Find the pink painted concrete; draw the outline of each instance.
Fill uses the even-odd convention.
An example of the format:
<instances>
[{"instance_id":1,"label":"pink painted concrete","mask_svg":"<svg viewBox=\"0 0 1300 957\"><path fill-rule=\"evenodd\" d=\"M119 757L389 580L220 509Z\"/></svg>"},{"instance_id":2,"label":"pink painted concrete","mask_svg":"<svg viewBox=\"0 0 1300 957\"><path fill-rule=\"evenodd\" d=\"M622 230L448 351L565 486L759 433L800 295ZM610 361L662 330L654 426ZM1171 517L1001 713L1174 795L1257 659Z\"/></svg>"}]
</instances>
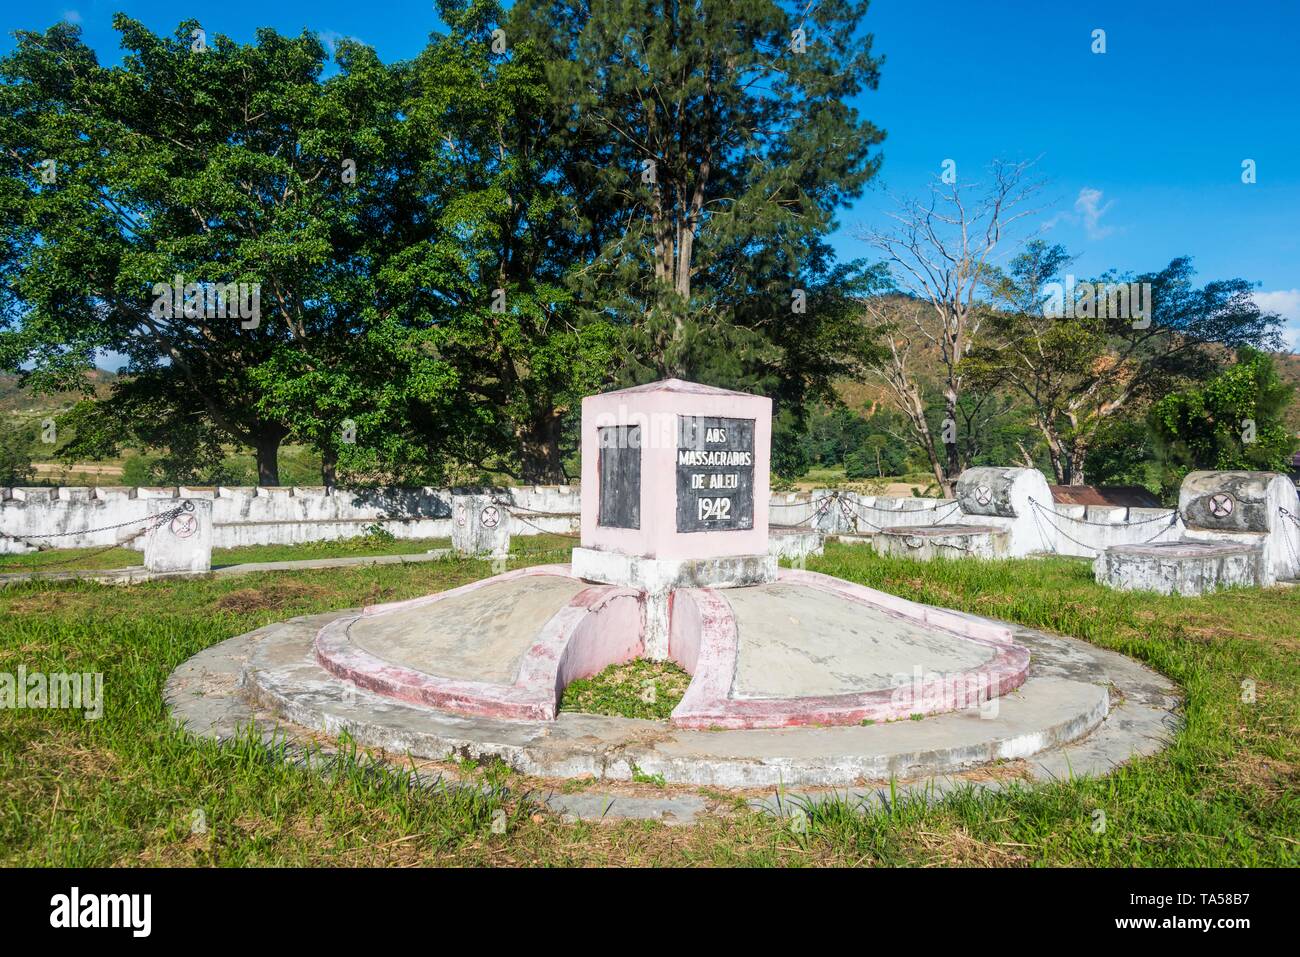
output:
<instances>
[{"instance_id":1,"label":"pink painted concrete","mask_svg":"<svg viewBox=\"0 0 1300 957\"><path fill-rule=\"evenodd\" d=\"M690 598L685 589L669 594L669 617L670 625L668 657L691 675L696 675L701 646L703 627L702 615L698 603Z\"/></svg>"},{"instance_id":2,"label":"pink painted concrete","mask_svg":"<svg viewBox=\"0 0 1300 957\"><path fill-rule=\"evenodd\" d=\"M768 553L768 505L770 497L771 400L765 397L724 390L675 379L666 380L582 399L581 542L584 547L617 551L646 558L700 559ZM753 529L686 533L676 532L676 458L679 416L718 416L754 419L754 520ZM640 529L605 528L597 524L599 501L598 428L620 425L641 425L641 488Z\"/></svg>"},{"instance_id":3,"label":"pink painted concrete","mask_svg":"<svg viewBox=\"0 0 1300 957\"><path fill-rule=\"evenodd\" d=\"M669 656L694 677L670 720L681 728L772 728L895 720L970 706L959 699L965 689L977 685L992 698L1015 689L1024 681L1030 652L1013 642L1009 630L832 577L800 570L782 570L781 579L870 605L995 649L992 660L960 674L951 685L932 684L851 694L803 698L734 699L730 696L739 649L736 623L724 591L686 588L673 592ZM643 652L639 603L645 596L633 589L598 584L584 589L542 625L512 684L459 680L421 672L378 657L353 645L346 632L354 617L334 621L322 628L315 640L315 660L333 674L364 689L413 703L461 714L519 720L554 721L560 694L569 682L638 656ZM448 597L527 575L568 575L569 565L550 565L521 569L422 598L367 607L357 618L379 616L415 607L433 606Z\"/></svg>"},{"instance_id":4,"label":"pink painted concrete","mask_svg":"<svg viewBox=\"0 0 1300 957\"><path fill-rule=\"evenodd\" d=\"M680 639L685 649L697 640L699 647L694 680L670 720L676 727L702 729L778 728L811 725L841 725L906 719L915 714L934 714L970 706L969 689L979 688L990 698L1010 692L1024 683L1030 658L1028 650L1012 642L1009 630L989 623L977 622L842 580L806 571L783 570L781 578L890 611L995 649L993 658L985 664L940 681L853 694L800 698L735 699L730 695L739 649L739 638L732 610L720 591L709 589L680 590L675 595L679 609L688 602L696 608L696 616L683 618L684 633L698 621L699 637L685 635Z\"/></svg>"},{"instance_id":5,"label":"pink painted concrete","mask_svg":"<svg viewBox=\"0 0 1300 957\"><path fill-rule=\"evenodd\" d=\"M348 639L347 628L356 618L339 619L322 628L315 639L316 662L333 674L366 690L412 703L462 714L521 720L554 720L560 694L569 680L594 674L609 664L630 660L641 650L637 591L609 586L591 586L581 592L541 626L536 639L522 660L516 681L512 685L444 678L390 662L357 647ZM422 598L367 607L359 617L374 617L410 608L435 605L438 601L501 581L531 575L566 575L567 564L521 569Z\"/></svg>"}]
</instances>

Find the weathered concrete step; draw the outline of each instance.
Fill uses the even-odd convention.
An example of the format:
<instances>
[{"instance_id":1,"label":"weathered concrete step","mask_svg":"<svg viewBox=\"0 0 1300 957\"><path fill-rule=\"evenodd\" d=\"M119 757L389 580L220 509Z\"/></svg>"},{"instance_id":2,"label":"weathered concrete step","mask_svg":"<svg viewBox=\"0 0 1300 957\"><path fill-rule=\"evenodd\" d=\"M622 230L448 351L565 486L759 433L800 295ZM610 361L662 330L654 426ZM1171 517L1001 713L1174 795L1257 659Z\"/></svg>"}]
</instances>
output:
<instances>
[{"instance_id":1,"label":"weathered concrete step","mask_svg":"<svg viewBox=\"0 0 1300 957\"><path fill-rule=\"evenodd\" d=\"M362 745L425 758L444 759L452 754L482 758L497 756L519 772L542 777L592 776L613 781L630 781L635 773L661 775L667 783L724 787L807 786L852 786L875 780L951 772L990 761L1025 757L1084 736L1106 718L1109 698L1105 686L1057 677L1031 678L1021 689L991 702L992 716L982 717L977 710L867 726L726 731L675 730L664 723L564 713L555 722L522 722L456 716L370 694L338 680L316 664L311 651L312 624L293 622L265 635L255 645L243 670L244 691L297 727L333 735L346 731Z\"/></svg>"}]
</instances>

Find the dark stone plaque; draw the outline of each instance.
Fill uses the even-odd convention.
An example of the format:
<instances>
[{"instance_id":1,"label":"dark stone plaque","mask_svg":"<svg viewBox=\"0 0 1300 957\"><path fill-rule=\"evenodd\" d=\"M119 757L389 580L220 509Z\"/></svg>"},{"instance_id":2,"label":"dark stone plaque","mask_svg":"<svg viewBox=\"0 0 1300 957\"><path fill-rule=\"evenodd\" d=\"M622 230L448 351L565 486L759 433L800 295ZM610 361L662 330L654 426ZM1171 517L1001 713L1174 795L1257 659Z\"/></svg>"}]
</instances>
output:
<instances>
[{"instance_id":1,"label":"dark stone plaque","mask_svg":"<svg viewBox=\"0 0 1300 957\"><path fill-rule=\"evenodd\" d=\"M753 529L754 525L754 419L696 416L680 416L677 455L677 532L688 532Z\"/></svg>"},{"instance_id":2,"label":"dark stone plaque","mask_svg":"<svg viewBox=\"0 0 1300 957\"><path fill-rule=\"evenodd\" d=\"M640 528L641 457L640 425L601 427L598 431L599 461L599 497L598 526L634 529Z\"/></svg>"}]
</instances>

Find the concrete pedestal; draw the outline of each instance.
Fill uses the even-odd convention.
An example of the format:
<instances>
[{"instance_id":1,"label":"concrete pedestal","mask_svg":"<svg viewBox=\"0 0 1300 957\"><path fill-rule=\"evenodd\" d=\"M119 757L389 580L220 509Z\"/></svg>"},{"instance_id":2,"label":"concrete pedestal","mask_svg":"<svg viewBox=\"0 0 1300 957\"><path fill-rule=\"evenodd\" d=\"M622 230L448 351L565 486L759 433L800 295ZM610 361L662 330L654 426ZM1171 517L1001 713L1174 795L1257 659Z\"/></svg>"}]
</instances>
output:
<instances>
[{"instance_id":1,"label":"concrete pedestal","mask_svg":"<svg viewBox=\"0 0 1300 957\"><path fill-rule=\"evenodd\" d=\"M1006 558L1009 554L1009 532L1004 529L982 526L953 524L930 526L899 526L884 528L874 537L877 554L921 560L930 560L936 558Z\"/></svg>"},{"instance_id":2,"label":"concrete pedestal","mask_svg":"<svg viewBox=\"0 0 1300 957\"><path fill-rule=\"evenodd\" d=\"M820 530L801 528L771 528L769 536L769 554L775 558L801 562L811 555L821 555L824 551L824 535Z\"/></svg>"},{"instance_id":3,"label":"concrete pedestal","mask_svg":"<svg viewBox=\"0 0 1300 957\"><path fill-rule=\"evenodd\" d=\"M510 543L510 515L506 508L495 503L494 496L487 494L452 495L452 543L454 552L461 557L494 557L508 554Z\"/></svg>"},{"instance_id":4,"label":"concrete pedestal","mask_svg":"<svg viewBox=\"0 0 1300 957\"><path fill-rule=\"evenodd\" d=\"M656 559L630 555L620 552L579 547L572 550L571 566L574 577L597 583L633 588L641 592L642 630L645 657L657 661L668 660L672 592L680 588L729 588L760 584L775 581L778 573L778 560L774 554L723 557L703 559Z\"/></svg>"},{"instance_id":5,"label":"concrete pedestal","mask_svg":"<svg viewBox=\"0 0 1300 957\"><path fill-rule=\"evenodd\" d=\"M1220 588L1234 586L1258 587L1265 584L1266 572L1263 546L1257 544L1219 543L1182 541L1178 542L1111 546L1094 560L1094 573L1096 581L1117 590L1140 590L1193 597L1211 592Z\"/></svg>"},{"instance_id":6,"label":"concrete pedestal","mask_svg":"<svg viewBox=\"0 0 1300 957\"><path fill-rule=\"evenodd\" d=\"M146 533L143 552L143 564L148 571L162 573L202 573L210 571L213 542L212 501L204 499L187 499L182 501L159 499L148 502L151 521L158 523Z\"/></svg>"},{"instance_id":7,"label":"concrete pedestal","mask_svg":"<svg viewBox=\"0 0 1300 957\"><path fill-rule=\"evenodd\" d=\"M977 467L965 470L958 478L956 490L960 514L959 523L997 528L1007 532L1007 554L1011 557L1022 557L1035 553L1053 551L1052 528L1036 512L1037 507L1052 508L1053 500L1050 488L1043 474L1035 469L1017 468Z\"/></svg>"},{"instance_id":8,"label":"concrete pedestal","mask_svg":"<svg viewBox=\"0 0 1300 957\"><path fill-rule=\"evenodd\" d=\"M1280 473L1245 471L1201 471L1188 474L1180 487L1179 508L1185 523L1185 539L1199 542L1227 542L1263 548L1263 573L1260 584L1271 585L1276 581L1300 579L1300 498L1292 481Z\"/></svg>"}]
</instances>

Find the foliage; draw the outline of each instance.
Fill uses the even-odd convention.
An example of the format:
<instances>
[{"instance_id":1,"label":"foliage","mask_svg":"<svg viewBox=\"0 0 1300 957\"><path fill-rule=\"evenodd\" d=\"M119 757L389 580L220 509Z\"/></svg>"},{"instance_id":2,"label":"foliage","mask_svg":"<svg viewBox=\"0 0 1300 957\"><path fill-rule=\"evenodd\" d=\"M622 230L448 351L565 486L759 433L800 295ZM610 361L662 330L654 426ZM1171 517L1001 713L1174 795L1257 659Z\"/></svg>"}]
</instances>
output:
<instances>
[{"instance_id":1,"label":"foliage","mask_svg":"<svg viewBox=\"0 0 1300 957\"><path fill-rule=\"evenodd\" d=\"M11 417L2 417L0 421L0 487L23 486L31 481L33 474L31 448L36 439L36 430L33 424L16 420Z\"/></svg>"},{"instance_id":2,"label":"foliage","mask_svg":"<svg viewBox=\"0 0 1300 957\"><path fill-rule=\"evenodd\" d=\"M184 21L171 38L157 36L122 14L113 18L126 54L120 67L102 67L69 23L40 34L20 31L16 50L1 64L5 153L0 196L15 198L16 238L3 264L8 282L23 305L21 321L7 333L3 351L10 363L33 362L26 378L38 390L77 388L99 349L125 354L128 374L106 402L129 425L183 434L184 455L231 440L257 450L260 481L275 485L277 445L292 433L314 441L355 405L348 398L367 392L352 370L375 369L371 345L386 343L385 302L375 283L382 258L401 249L397 242L376 243L372 192L382 192L386 135L394 123L395 79L369 49L346 40L338 49L339 74L320 80L326 50L311 33L291 39L261 28L253 45L218 36L197 50L190 34L199 24ZM246 283L240 300L249 310L234 317L176 301L164 291L175 277L210 296L215 284ZM51 183L39 174L45 159L54 159L57 176ZM345 159L357 163L356 184L342 175ZM260 290L260 314L252 315L253 290Z\"/></svg>"},{"instance_id":3,"label":"foliage","mask_svg":"<svg viewBox=\"0 0 1300 957\"><path fill-rule=\"evenodd\" d=\"M1030 407L1045 438L1057 482L1084 485L1086 456L1104 423L1124 412L1144 409L1184 383L1205 378L1216 370L1223 349L1276 343L1279 316L1261 311L1251 298L1251 284L1242 279L1216 280L1196 289L1190 258L1177 258L1161 271L1134 277L1108 272L1087 286L1079 283L1080 307L1063 308L1076 292L1064 288L1062 272L1071 260L1064 248L1037 240L1029 243L996 285L996 298L1005 306L991 317L988 327L994 338L972 349L965 363L973 382L1010 389ZM1126 285L1125 297L1085 296L1085 290L1105 284Z\"/></svg>"},{"instance_id":4,"label":"foliage","mask_svg":"<svg viewBox=\"0 0 1300 957\"><path fill-rule=\"evenodd\" d=\"M455 789L428 784L466 769L437 763L410 776L347 746L336 764L307 766L253 738L207 744L173 727L158 694L168 675L191 655L230 636L298 615L423 595L491 574L487 563L445 561L150 583L126 589L84 583L33 583L0 590L0 656L20 655L31 671L103 672L108 694L103 720L87 722L75 711L12 711L0 725L0 863L12 866L560 865L871 866L1297 866L1300 808L1293 780L1300 753L1295 697L1300 590L1235 590L1195 599L1111 591L1094 583L1088 563L1064 559L919 563L873 556L866 548L832 543L809 567L903 596L1070 636L1137 657L1177 681L1184 690L1180 726L1168 750L1130 761L1102 778L1069 777L1032 787L1011 782L994 794L960 787L939 800L900 792L885 805L831 798L809 807L801 844L791 842L788 822L731 803L732 794L701 790L724 813L703 815L692 827L627 819L572 823L520 801L522 793L546 794L555 783L515 779L507 787ZM1252 704L1242 701L1242 674L1257 679L1261 692ZM206 835L191 831L197 794L209 822ZM1104 808L1112 825L1099 834L1090 826L1095 808ZM489 831L497 808L507 812L507 834Z\"/></svg>"},{"instance_id":5,"label":"foliage","mask_svg":"<svg viewBox=\"0 0 1300 957\"><path fill-rule=\"evenodd\" d=\"M1256 350L1244 349L1238 355L1236 363L1202 384L1168 396L1156 403L1149 414L1149 424L1156 438L1162 485L1166 493L1176 488L1187 473L1197 469L1231 470L1236 469L1288 472L1298 441L1285 424L1284 413L1295 391L1294 386L1280 382L1272 357Z\"/></svg>"},{"instance_id":6,"label":"foliage","mask_svg":"<svg viewBox=\"0 0 1300 957\"><path fill-rule=\"evenodd\" d=\"M691 679L689 674L672 662L656 662L645 659L636 659L629 662L609 666L596 675L574 680L564 688L559 710L644 719L665 720L681 700Z\"/></svg>"},{"instance_id":7,"label":"foliage","mask_svg":"<svg viewBox=\"0 0 1300 957\"><path fill-rule=\"evenodd\" d=\"M610 214L595 220L593 258L583 286L582 308L619 323L624 349L620 381L633 384L669 375L767 394L792 414L776 430L798 429L807 397L829 397L832 378L852 370L874 350L850 300L878 280L858 263L838 264L824 240L837 208L860 192L880 164L872 149L884 135L847 104L848 98L877 85L879 63L871 54L871 38L858 35L866 3L840 0L808 6L769 0L711 1L681 6L600 0L579 8L540 2L515 4L513 24L547 52L548 79L576 134L596 145L586 174L594 188L592 203ZM789 443L778 436L778 472L789 473L798 455ZM794 28L806 30L807 49L792 49ZM805 309L793 309L796 288L806 295Z\"/></svg>"}]
</instances>

